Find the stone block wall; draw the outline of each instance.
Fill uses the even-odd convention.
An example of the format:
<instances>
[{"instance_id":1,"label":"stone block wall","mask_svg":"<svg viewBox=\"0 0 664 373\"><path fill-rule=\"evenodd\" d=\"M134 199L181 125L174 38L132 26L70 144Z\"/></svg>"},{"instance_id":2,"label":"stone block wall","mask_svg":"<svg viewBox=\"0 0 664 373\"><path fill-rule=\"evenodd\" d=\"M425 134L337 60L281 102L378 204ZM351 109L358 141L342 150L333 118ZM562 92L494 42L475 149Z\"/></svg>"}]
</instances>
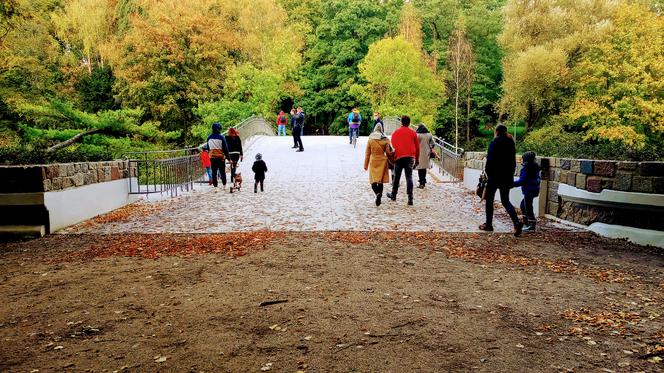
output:
<instances>
[{"instance_id":1,"label":"stone block wall","mask_svg":"<svg viewBox=\"0 0 664 373\"><path fill-rule=\"evenodd\" d=\"M564 200L558 194L558 187L562 183L593 193L599 193L606 189L629 192L656 194L664 194L664 162L635 162L560 158L550 157L538 157L542 170L542 189L540 193L541 203L545 203L544 211L548 214L570 221L586 225L598 222L631 226L648 229L657 229L661 230L664 225L664 211L654 209L648 212L590 205ZM484 169L486 158L486 152L467 152L464 156L465 167L476 169ZM520 169L521 158L517 154L517 175Z\"/></svg>"},{"instance_id":2,"label":"stone block wall","mask_svg":"<svg viewBox=\"0 0 664 373\"><path fill-rule=\"evenodd\" d=\"M74 163L39 165L15 166L0 166L0 193L28 193L56 191L81 186L127 178L131 175L135 175L135 169L130 170L129 162L122 160L117 161Z\"/></svg>"}]
</instances>

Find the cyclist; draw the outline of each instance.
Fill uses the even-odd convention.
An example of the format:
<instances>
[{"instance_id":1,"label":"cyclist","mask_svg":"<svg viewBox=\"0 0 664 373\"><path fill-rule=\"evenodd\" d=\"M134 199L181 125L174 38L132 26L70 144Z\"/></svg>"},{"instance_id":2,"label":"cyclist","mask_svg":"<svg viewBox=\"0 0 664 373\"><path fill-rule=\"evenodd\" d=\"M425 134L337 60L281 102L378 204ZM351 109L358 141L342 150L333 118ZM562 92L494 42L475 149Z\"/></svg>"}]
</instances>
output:
<instances>
[{"instance_id":1,"label":"cyclist","mask_svg":"<svg viewBox=\"0 0 664 373\"><path fill-rule=\"evenodd\" d=\"M359 137L359 130L362 120L359 110L357 108L353 108L347 119L349 126L349 143L352 144L353 142L353 136Z\"/></svg>"}]
</instances>

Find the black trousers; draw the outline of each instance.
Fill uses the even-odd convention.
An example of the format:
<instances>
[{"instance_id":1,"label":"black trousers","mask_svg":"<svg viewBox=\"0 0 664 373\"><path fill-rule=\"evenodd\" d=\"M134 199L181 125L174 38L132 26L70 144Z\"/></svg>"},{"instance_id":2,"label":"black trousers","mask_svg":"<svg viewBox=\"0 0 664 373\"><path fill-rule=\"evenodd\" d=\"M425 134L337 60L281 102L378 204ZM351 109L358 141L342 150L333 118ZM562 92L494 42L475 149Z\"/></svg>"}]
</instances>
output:
<instances>
[{"instance_id":1,"label":"black trousers","mask_svg":"<svg viewBox=\"0 0 664 373\"><path fill-rule=\"evenodd\" d=\"M294 126L291 126L293 140L294 142L294 147L298 147L298 143L296 137L296 131Z\"/></svg>"},{"instance_id":2,"label":"black trousers","mask_svg":"<svg viewBox=\"0 0 664 373\"><path fill-rule=\"evenodd\" d=\"M217 176L219 172L221 176L222 185L226 185L225 161L225 160L221 158L211 158L212 178L212 182L214 187L218 187L218 180Z\"/></svg>"},{"instance_id":3,"label":"black trousers","mask_svg":"<svg viewBox=\"0 0 664 373\"><path fill-rule=\"evenodd\" d=\"M395 161L395 176L393 181L392 190L392 194L393 198L396 198L399 187L402 172L405 173L407 189L407 195L412 197L413 193L413 182L412 175L414 164L414 157L404 157Z\"/></svg>"},{"instance_id":4,"label":"black trousers","mask_svg":"<svg viewBox=\"0 0 664 373\"><path fill-rule=\"evenodd\" d=\"M236 172L238 163L240 158L240 154L230 154L229 158L230 168L231 173L230 176L230 182L234 182Z\"/></svg>"},{"instance_id":5,"label":"black trousers","mask_svg":"<svg viewBox=\"0 0 664 373\"><path fill-rule=\"evenodd\" d=\"M259 183L260 185L260 189L262 193L264 190L264 180L255 180L254 190L256 193Z\"/></svg>"},{"instance_id":6,"label":"black trousers","mask_svg":"<svg viewBox=\"0 0 664 373\"><path fill-rule=\"evenodd\" d=\"M501 202L503 206L509 215L515 226L518 222L518 217L514 208L509 199L509 193L512 186L499 186L493 185L489 182L486 186L486 195L485 193L486 203L485 207L486 213L486 226L492 226L492 223L494 211L494 201L496 192L499 191L500 195Z\"/></svg>"},{"instance_id":7,"label":"black trousers","mask_svg":"<svg viewBox=\"0 0 664 373\"><path fill-rule=\"evenodd\" d=\"M295 146L299 147L299 150L303 150L303 146L301 136L301 127L299 126L295 126L293 132L294 139L295 143Z\"/></svg>"},{"instance_id":8,"label":"black trousers","mask_svg":"<svg viewBox=\"0 0 664 373\"><path fill-rule=\"evenodd\" d=\"M424 185L426 184L426 181L427 169L418 169L418 180L419 184Z\"/></svg>"},{"instance_id":9,"label":"black trousers","mask_svg":"<svg viewBox=\"0 0 664 373\"><path fill-rule=\"evenodd\" d=\"M375 194L381 194L382 196L383 190L383 184L381 183L372 183L371 185L372 189Z\"/></svg>"},{"instance_id":10,"label":"black trousers","mask_svg":"<svg viewBox=\"0 0 664 373\"><path fill-rule=\"evenodd\" d=\"M536 219L534 214L533 203L535 196L524 196L520 204L521 211L525 217L524 224L531 224L536 223Z\"/></svg>"}]
</instances>

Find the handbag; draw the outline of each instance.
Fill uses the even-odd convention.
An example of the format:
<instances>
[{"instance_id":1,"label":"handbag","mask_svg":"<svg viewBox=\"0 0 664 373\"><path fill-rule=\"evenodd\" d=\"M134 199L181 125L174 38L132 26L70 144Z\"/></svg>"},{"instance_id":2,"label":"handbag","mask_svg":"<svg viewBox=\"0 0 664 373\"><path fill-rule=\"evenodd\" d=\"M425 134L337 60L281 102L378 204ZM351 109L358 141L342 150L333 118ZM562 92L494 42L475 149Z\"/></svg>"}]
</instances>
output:
<instances>
[{"instance_id":1,"label":"handbag","mask_svg":"<svg viewBox=\"0 0 664 373\"><path fill-rule=\"evenodd\" d=\"M482 173L479 178L478 184L476 190L476 195L481 198L481 202L485 199L487 180L488 180L487 176L485 172L482 172Z\"/></svg>"},{"instance_id":2,"label":"handbag","mask_svg":"<svg viewBox=\"0 0 664 373\"><path fill-rule=\"evenodd\" d=\"M431 149L430 156L429 154L430 159L439 159L438 153L434 150L436 149Z\"/></svg>"}]
</instances>

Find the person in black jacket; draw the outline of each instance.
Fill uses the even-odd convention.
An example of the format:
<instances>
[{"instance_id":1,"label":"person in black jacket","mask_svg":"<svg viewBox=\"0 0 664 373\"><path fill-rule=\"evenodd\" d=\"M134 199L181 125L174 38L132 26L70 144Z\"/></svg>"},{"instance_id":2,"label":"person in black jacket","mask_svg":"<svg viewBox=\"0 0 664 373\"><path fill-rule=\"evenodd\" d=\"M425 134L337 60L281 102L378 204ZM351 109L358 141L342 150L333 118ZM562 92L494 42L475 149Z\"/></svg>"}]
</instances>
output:
<instances>
[{"instance_id":1,"label":"person in black jacket","mask_svg":"<svg viewBox=\"0 0 664 373\"><path fill-rule=\"evenodd\" d=\"M297 153L304 151L301 136L302 138L304 123L305 115L301 107L297 107L297 112L294 118L295 118L293 133L294 135L296 147L298 147Z\"/></svg>"},{"instance_id":2,"label":"person in black jacket","mask_svg":"<svg viewBox=\"0 0 664 373\"><path fill-rule=\"evenodd\" d=\"M290 126L291 128L294 145L292 148L294 149L298 148L298 144L295 131L296 115L296 111L294 107L290 112Z\"/></svg>"},{"instance_id":3,"label":"person in black jacket","mask_svg":"<svg viewBox=\"0 0 664 373\"><path fill-rule=\"evenodd\" d=\"M260 183L260 188L262 193L264 190L264 186L265 174L268 170L266 164L262 159L262 156L259 152L255 157L256 160L252 166L252 170L255 174L255 179L254 192L257 193L257 188Z\"/></svg>"},{"instance_id":4,"label":"person in black jacket","mask_svg":"<svg viewBox=\"0 0 664 373\"><path fill-rule=\"evenodd\" d=\"M231 171L231 181L234 181L237 168L238 162L243 160L243 155L242 142L238 132L235 128L230 128L228 132L228 136L226 136L226 140L228 148L230 165Z\"/></svg>"},{"instance_id":5,"label":"person in black jacket","mask_svg":"<svg viewBox=\"0 0 664 373\"><path fill-rule=\"evenodd\" d=\"M493 231L492 222L493 218L495 193L499 190L501 202L512 220L514 225L514 235L518 237L521 233L523 225L519 220L515 210L509 199L509 194L510 190L514 185L514 176L516 168L516 153L515 144L512 138L508 136L506 126L499 124L496 128L495 133L495 137L491 142L488 147L485 171L487 176L486 195L486 220L484 224L480 225L479 229L486 231Z\"/></svg>"}]
</instances>

